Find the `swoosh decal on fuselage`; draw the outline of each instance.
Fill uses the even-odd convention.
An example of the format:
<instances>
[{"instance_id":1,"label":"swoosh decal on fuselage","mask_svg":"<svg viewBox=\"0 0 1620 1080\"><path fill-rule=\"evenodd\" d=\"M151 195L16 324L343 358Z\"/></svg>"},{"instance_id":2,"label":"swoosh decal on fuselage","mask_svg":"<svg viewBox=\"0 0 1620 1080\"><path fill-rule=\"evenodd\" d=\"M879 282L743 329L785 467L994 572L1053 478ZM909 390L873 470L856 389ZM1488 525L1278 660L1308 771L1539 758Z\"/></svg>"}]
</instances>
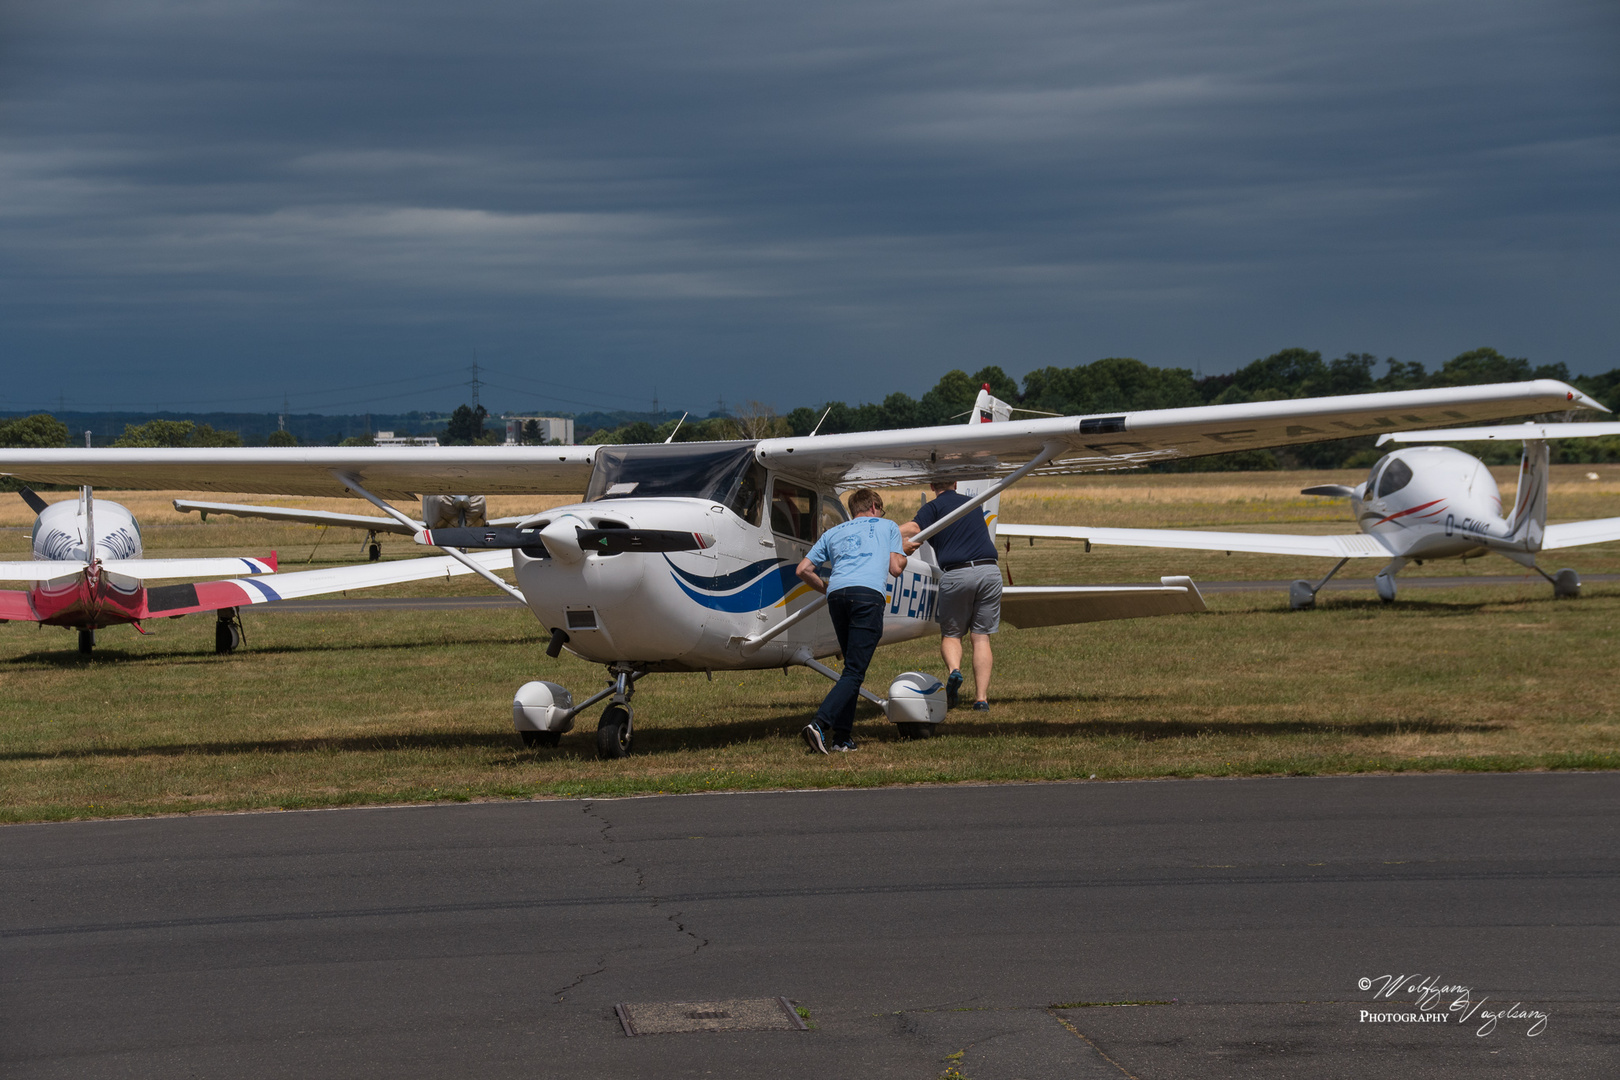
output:
<instances>
[{"instance_id":1,"label":"swoosh decal on fuselage","mask_svg":"<svg viewBox=\"0 0 1620 1080\"><path fill-rule=\"evenodd\" d=\"M760 560L741 570L726 575L710 576L697 575L678 567L665 555L679 587L697 603L712 610L730 613L757 611L781 603L798 581L794 567L783 560L772 558Z\"/></svg>"}]
</instances>

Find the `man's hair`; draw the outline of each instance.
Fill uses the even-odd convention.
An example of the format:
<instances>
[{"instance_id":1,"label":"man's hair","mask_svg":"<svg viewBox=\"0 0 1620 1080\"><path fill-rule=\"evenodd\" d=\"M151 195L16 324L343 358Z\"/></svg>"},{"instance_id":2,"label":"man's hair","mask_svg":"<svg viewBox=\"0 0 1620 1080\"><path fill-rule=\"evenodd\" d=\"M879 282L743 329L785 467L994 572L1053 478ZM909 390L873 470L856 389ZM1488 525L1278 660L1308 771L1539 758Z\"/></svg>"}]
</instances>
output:
<instances>
[{"instance_id":1,"label":"man's hair","mask_svg":"<svg viewBox=\"0 0 1620 1080\"><path fill-rule=\"evenodd\" d=\"M937 480L930 483L931 489L938 493L948 490L955 489L957 482L955 481Z\"/></svg>"},{"instance_id":2,"label":"man's hair","mask_svg":"<svg viewBox=\"0 0 1620 1080\"><path fill-rule=\"evenodd\" d=\"M869 488L860 488L851 493L848 499L848 508L851 516L858 516L875 508L881 513L883 509L883 502L880 495L874 490Z\"/></svg>"}]
</instances>

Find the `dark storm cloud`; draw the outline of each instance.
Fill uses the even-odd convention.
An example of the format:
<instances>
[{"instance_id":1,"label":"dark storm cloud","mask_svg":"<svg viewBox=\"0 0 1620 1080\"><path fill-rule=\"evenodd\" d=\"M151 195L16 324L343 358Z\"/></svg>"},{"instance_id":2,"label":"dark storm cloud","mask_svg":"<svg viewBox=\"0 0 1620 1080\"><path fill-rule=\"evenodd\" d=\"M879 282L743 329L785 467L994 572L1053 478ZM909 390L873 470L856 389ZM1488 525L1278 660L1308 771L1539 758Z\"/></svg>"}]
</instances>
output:
<instances>
[{"instance_id":1,"label":"dark storm cloud","mask_svg":"<svg viewBox=\"0 0 1620 1080\"><path fill-rule=\"evenodd\" d=\"M137 1L14 15L0 83L0 341L12 376L3 407L69 399L147 403L302 396L309 407L375 398L379 407L454 404L455 393L412 390L455 381L474 354L498 370L595 389L558 396L625 405L659 395L682 406L757 396L780 404L921 389L947 367L999 363L1012 372L1118 354L1218 371L1286 345L1379 351L1434 362L1481 343L1584 371L1610 368L1616 316L1617 16L1603 3L824 3L796 8L738 3L409 4L163 3ZM486 395L496 405L534 400L505 390Z\"/></svg>"}]
</instances>

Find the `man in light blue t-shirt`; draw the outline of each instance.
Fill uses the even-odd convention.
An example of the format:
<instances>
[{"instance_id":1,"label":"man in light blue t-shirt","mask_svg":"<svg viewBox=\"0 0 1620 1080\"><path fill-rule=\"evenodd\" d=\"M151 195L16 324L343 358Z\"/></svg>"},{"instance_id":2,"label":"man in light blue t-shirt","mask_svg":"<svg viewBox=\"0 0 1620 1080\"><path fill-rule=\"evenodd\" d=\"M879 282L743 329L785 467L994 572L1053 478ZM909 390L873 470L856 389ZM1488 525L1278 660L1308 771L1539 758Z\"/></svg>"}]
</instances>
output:
<instances>
[{"instance_id":1,"label":"man in light blue t-shirt","mask_svg":"<svg viewBox=\"0 0 1620 1080\"><path fill-rule=\"evenodd\" d=\"M851 493L848 503L852 519L824 532L796 569L800 579L828 597L828 606L844 661L843 672L820 706L813 722L803 729L802 738L813 751L825 754L830 749L847 752L856 749L852 734L855 708L868 665L881 637L888 579L904 572L906 561L899 526L883 517L883 502L875 490L863 488ZM822 581L816 567L831 564L830 580Z\"/></svg>"}]
</instances>

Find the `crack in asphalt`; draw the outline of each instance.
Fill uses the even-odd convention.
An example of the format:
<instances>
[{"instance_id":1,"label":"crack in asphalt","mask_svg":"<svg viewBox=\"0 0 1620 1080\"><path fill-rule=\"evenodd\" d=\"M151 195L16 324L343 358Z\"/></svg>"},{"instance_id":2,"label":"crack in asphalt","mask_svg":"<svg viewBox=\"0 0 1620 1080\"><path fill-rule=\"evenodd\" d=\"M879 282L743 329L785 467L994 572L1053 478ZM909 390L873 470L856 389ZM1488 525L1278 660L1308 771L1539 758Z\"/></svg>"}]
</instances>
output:
<instances>
[{"instance_id":1,"label":"crack in asphalt","mask_svg":"<svg viewBox=\"0 0 1620 1080\"><path fill-rule=\"evenodd\" d=\"M600 823L601 854L610 856L609 866L623 866L635 873L635 891L646 894L645 899L650 910L660 908L664 899L648 889L645 868L631 864L626 855L615 852L613 848L618 842L612 832L614 825L599 809L596 803L586 802L581 808L584 815ZM677 934L693 939L692 954L696 954L709 944L710 940L688 929L681 920L684 911L677 910L667 916L665 921L672 924ZM596 970L582 973L566 986L553 992L558 1003L562 1003L567 992L576 988L586 980L607 970L611 955L599 958Z\"/></svg>"}]
</instances>

